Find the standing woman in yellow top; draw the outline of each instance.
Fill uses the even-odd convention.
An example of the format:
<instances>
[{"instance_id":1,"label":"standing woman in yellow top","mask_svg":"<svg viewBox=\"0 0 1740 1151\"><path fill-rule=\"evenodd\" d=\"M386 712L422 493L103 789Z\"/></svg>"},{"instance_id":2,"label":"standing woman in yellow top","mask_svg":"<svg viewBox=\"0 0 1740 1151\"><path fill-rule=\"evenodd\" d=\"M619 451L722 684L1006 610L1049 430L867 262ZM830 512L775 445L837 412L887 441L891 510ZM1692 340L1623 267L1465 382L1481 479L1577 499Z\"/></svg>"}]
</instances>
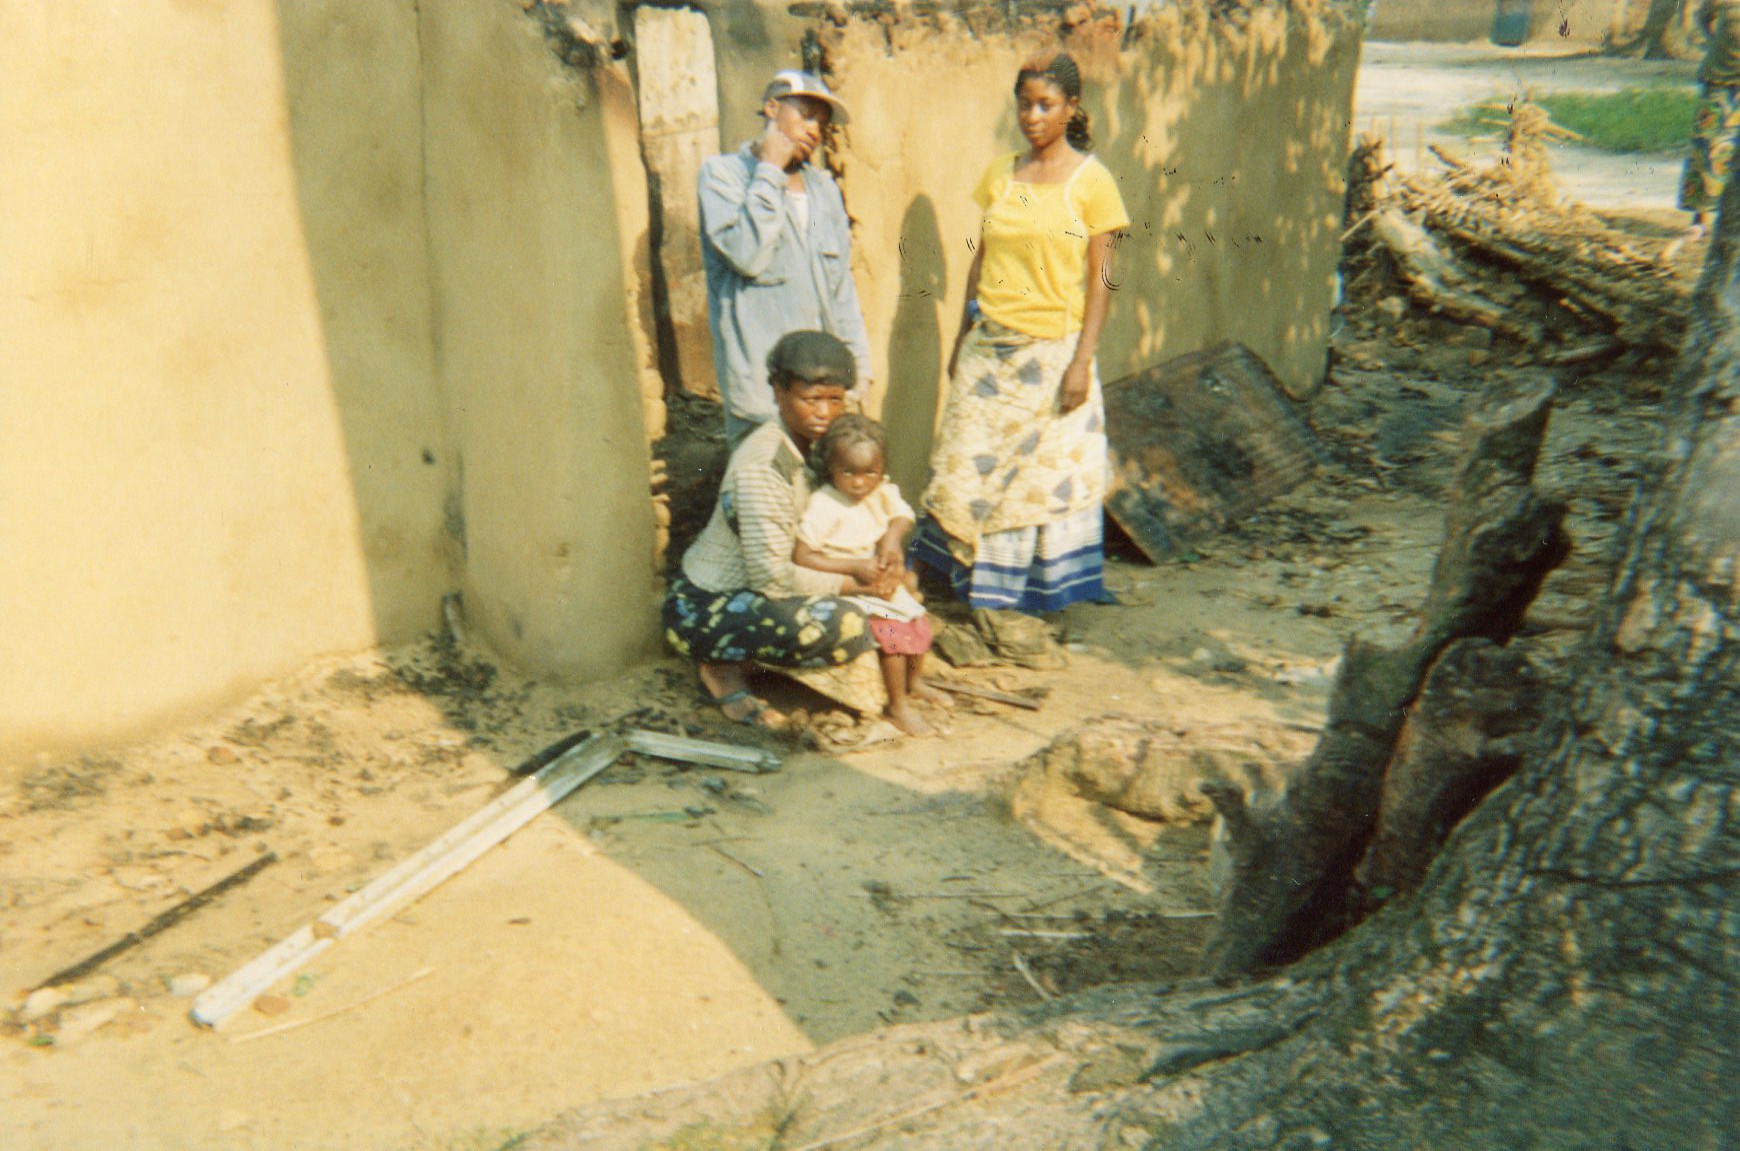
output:
<instances>
[{"instance_id":1,"label":"standing woman in yellow top","mask_svg":"<svg viewBox=\"0 0 1740 1151\"><path fill-rule=\"evenodd\" d=\"M980 242L968 274L967 304L951 361L949 390L932 462L933 478L921 501L925 513L910 551L914 562L947 574L956 595L977 610L1043 612L1103 597L1102 503L1107 481L1106 437L1095 351L1110 306L1109 266L1115 234L1130 224L1114 176L1092 153L1079 73L1071 56L1061 53L1023 64L1015 81L1018 121L1029 149L994 161L973 193L983 212Z\"/></svg>"}]
</instances>

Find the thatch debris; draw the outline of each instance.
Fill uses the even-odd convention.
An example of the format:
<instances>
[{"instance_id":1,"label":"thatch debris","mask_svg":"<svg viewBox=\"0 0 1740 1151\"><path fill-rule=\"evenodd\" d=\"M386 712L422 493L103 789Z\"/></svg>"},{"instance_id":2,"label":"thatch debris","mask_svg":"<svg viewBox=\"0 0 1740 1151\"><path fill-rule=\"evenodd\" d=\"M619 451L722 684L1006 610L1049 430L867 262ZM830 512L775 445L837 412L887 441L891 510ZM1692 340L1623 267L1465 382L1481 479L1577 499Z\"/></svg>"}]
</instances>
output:
<instances>
[{"instance_id":1,"label":"thatch debris","mask_svg":"<svg viewBox=\"0 0 1740 1151\"><path fill-rule=\"evenodd\" d=\"M1642 360L1675 353L1684 335L1690 286L1670 265L1666 240L1637 235L1562 195L1548 165L1543 139L1554 130L1537 107L1523 100L1513 107L1504 151L1496 162L1478 166L1436 146L1431 150L1443 168L1433 173L1403 174L1385 160L1382 143L1362 138L1350 159L1344 275L1352 290L1399 287L1417 307L1454 321L1488 328L1499 336L1535 347L1548 363L1585 363L1627 355Z\"/></svg>"}]
</instances>

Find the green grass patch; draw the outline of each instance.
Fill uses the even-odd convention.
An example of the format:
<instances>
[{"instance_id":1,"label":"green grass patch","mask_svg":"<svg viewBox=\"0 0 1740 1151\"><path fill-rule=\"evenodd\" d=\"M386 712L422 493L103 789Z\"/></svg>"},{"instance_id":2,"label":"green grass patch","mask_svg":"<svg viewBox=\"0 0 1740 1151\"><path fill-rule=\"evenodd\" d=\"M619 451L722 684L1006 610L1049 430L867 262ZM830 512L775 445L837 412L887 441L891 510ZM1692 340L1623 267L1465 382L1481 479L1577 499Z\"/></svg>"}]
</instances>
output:
<instances>
[{"instance_id":1,"label":"green grass patch","mask_svg":"<svg viewBox=\"0 0 1740 1151\"><path fill-rule=\"evenodd\" d=\"M1682 150L1688 145L1698 94L1696 89L1678 86L1633 87L1607 94L1563 93L1537 96L1534 101L1544 109L1554 124L1577 134L1583 145L1614 153L1656 153ZM1442 130L1468 136L1500 134L1508 127L1508 100L1497 97L1466 107L1440 125Z\"/></svg>"}]
</instances>

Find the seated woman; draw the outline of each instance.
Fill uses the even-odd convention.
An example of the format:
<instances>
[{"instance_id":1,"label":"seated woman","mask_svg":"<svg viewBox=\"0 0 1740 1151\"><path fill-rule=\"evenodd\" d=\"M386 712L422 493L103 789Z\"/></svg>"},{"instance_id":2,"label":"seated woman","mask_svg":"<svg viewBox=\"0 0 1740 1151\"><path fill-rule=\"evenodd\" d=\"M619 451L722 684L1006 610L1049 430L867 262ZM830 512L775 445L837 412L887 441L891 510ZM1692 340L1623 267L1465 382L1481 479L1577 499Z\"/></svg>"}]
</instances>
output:
<instances>
[{"instance_id":1,"label":"seated woman","mask_svg":"<svg viewBox=\"0 0 1740 1151\"><path fill-rule=\"evenodd\" d=\"M950 385L932 458L933 479L921 502L925 514L911 549L914 560L946 577L1000 652L1039 621L1012 613L1056 611L1076 601L1102 599L1102 503L1107 481L1107 448L1095 352L1110 306L1109 262L1115 235L1129 223L1114 176L1092 153L1078 70L1069 55L1059 53L1023 64L1015 81L1017 119L1028 150L998 157L973 193L982 210L982 235L967 277L968 306L950 364Z\"/></svg>"},{"instance_id":2,"label":"seated woman","mask_svg":"<svg viewBox=\"0 0 1740 1151\"><path fill-rule=\"evenodd\" d=\"M683 556L680 573L673 579L662 611L666 637L674 650L696 661L701 682L728 719L768 727L782 727L786 719L749 691L745 672L750 661L781 668L817 668L845 664L875 647L864 611L842 596L890 594L902 571L900 534L893 532L877 546L877 579L867 584L856 577L799 568L792 561L796 533L815 480L804 464L811 446L844 410L846 395L856 380L855 359L839 338L817 331L797 331L780 338L767 358L777 416L744 439L730 459L713 514L704 530Z\"/></svg>"}]
</instances>

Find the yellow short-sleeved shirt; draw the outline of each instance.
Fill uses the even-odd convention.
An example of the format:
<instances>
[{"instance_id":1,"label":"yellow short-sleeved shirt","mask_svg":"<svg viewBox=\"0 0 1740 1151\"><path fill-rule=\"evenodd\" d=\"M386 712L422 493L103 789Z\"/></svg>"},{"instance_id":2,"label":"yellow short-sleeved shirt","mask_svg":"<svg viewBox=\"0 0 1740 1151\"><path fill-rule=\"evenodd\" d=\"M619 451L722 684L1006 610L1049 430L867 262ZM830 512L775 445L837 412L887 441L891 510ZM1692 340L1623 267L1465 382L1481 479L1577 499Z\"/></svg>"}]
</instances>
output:
<instances>
[{"instance_id":1,"label":"yellow short-sleeved shirt","mask_svg":"<svg viewBox=\"0 0 1740 1151\"><path fill-rule=\"evenodd\" d=\"M1089 155L1066 182L1037 185L1013 180L1018 154L1009 154L992 163L975 190L974 199L982 208L983 249L977 297L984 316L1021 333L1048 339L1061 338L1081 329L1085 307L1086 260L1089 237L1127 227L1130 222L1113 174L1096 158Z\"/></svg>"}]
</instances>

